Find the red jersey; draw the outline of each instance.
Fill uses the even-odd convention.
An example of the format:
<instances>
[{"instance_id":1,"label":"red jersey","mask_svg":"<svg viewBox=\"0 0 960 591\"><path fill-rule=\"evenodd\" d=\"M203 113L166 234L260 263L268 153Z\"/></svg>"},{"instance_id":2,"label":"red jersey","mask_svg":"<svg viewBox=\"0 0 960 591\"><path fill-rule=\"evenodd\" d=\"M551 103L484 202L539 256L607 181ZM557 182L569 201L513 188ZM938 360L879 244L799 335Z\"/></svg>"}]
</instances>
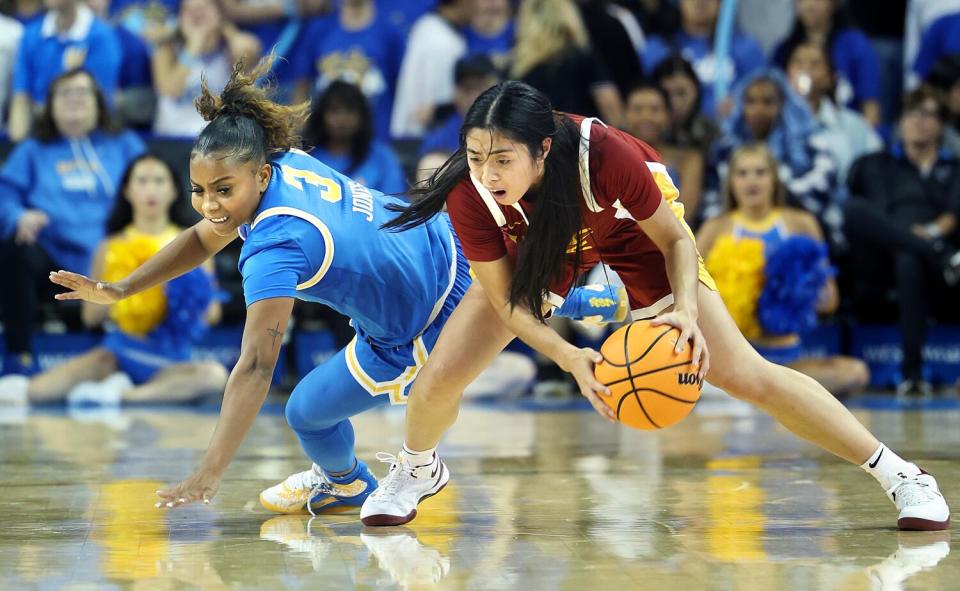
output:
<instances>
[{"instance_id":1,"label":"red jersey","mask_svg":"<svg viewBox=\"0 0 960 591\"><path fill-rule=\"evenodd\" d=\"M581 274L602 261L613 268L627 287L634 318L651 317L671 305L673 300L662 253L636 222L651 217L662 200L667 200L682 224L684 207L677 201L679 193L656 151L642 141L597 120L568 115L580 128L581 142L580 172L583 228L580 233L581 251ZM506 255L515 258L517 244L526 235L527 221L536 205L523 199L511 206L500 205L472 175L463 179L451 192L447 200L449 214L467 259L484 262L497 260ZM564 276L551 285L550 301L556 305L569 290L574 276L573 253L577 243L571 241L570 256Z\"/></svg>"}]
</instances>

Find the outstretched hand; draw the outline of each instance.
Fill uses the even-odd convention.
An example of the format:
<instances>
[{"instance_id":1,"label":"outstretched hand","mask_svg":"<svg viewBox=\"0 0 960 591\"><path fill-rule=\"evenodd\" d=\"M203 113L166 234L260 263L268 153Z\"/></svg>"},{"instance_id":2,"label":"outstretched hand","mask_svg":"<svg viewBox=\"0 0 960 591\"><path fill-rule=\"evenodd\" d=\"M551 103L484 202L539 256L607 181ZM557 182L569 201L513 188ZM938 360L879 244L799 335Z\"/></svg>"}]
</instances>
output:
<instances>
[{"instance_id":1,"label":"outstretched hand","mask_svg":"<svg viewBox=\"0 0 960 591\"><path fill-rule=\"evenodd\" d=\"M158 508L174 508L194 502L202 502L208 504L218 491L220 483L220 477L204 472L196 472L182 482L169 488L158 490L157 495L162 499L154 505Z\"/></svg>"},{"instance_id":2,"label":"outstretched hand","mask_svg":"<svg viewBox=\"0 0 960 591\"><path fill-rule=\"evenodd\" d=\"M124 298L124 290L113 283L97 281L83 275L67 271L60 270L51 272L49 278L51 282L71 290L54 296L58 300L81 300L98 304L112 304Z\"/></svg>"}]
</instances>

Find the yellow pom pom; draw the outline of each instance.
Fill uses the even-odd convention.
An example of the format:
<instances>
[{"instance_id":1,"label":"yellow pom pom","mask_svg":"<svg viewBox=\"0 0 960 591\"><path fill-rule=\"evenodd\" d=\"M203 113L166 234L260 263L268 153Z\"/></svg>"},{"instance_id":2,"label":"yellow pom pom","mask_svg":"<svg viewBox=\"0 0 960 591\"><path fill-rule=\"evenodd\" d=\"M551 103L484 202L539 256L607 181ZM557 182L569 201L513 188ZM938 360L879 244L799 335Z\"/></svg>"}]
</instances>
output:
<instances>
[{"instance_id":1,"label":"yellow pom pom","mask_svg":"<svg viewBox=\"0 0 960 591\"><path fill-rule=\"evenodd\" d=\"M137 336L144 336L156 327L163 321L166 311L166 298L162 285L150 289L117 302L112 306L110 315L122 332ZM158 252L165 242L162 238L133 233L110 240L107 245L104 256L104 279L108 281L117 281L127 276L152 256Z\"/></svg>"},{"instance_id":2,"label":"yellow pom pom","mask_svg":"<svg viewBox=\"0 0 960 591\"><path fill-rule=\"evenodd\" d=\"M705 261L706 267L715 280L721 296L729 312L742 333L749 339L754 339L760 336L762 331L757 318L757 303L762 291L765 279L764 272L765 264L764 245L762 241L751 238L737 238L727 235L718 239Z\"/></svg>"}]
</instances>

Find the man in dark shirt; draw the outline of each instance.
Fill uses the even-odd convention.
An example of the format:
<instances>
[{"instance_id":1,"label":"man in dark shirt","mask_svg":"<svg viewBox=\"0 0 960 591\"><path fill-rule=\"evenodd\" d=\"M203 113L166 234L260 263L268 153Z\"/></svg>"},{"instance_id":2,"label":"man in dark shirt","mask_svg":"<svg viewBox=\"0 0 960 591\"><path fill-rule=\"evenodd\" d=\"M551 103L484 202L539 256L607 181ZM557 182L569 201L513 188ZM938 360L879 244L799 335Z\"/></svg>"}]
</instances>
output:
<instances>
[{"instance_id":1,"label":"man in dark shirt","mask_svg":"<svg viewBox=\"0 0 960 591\"><path fill-rule=\"evenodd\" d=\"M887 151L866 155L854 162L848 178L851 198L846 205L845 227L851 246L851 264L848 270L855 301L859 296L867 307L884 287L870 271L879 269L894 280L903 348L902 380L897 393L928 395L932 388L923 379L921 354L926 335L931 302L960 281L960 227L960 160L941 145L947 111L941 95L929 87L922 87L906 95L899 124L900 140Z\"/></svg>"}]
</instances>

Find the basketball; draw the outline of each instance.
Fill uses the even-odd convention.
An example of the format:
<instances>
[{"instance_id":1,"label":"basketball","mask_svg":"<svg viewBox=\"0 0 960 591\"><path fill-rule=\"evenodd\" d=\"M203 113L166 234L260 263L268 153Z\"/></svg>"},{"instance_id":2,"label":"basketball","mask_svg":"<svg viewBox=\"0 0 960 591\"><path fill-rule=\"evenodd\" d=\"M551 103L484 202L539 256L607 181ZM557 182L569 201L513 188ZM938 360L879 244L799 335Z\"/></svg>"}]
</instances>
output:
<instances>
[{"instance_id":1,"label":"basketball","mask_svg":"<svg viewBox=\"0 0 960 591\"><path fill-rule=\"evenodd\" d=\"M611 395L599 397L614 410L619 421L630 427L646 430L660 429L675 424L689 414L700 396L702 381L697 378L697 371L692 362L692 346L688 342L679 354L674 351L680 330L671 326L652 326L649 321L638 321L619 328L606 339L600 350L603 360L595 366L595 374L598 380L610 389Z\"/></svg>"}]
</instances>

